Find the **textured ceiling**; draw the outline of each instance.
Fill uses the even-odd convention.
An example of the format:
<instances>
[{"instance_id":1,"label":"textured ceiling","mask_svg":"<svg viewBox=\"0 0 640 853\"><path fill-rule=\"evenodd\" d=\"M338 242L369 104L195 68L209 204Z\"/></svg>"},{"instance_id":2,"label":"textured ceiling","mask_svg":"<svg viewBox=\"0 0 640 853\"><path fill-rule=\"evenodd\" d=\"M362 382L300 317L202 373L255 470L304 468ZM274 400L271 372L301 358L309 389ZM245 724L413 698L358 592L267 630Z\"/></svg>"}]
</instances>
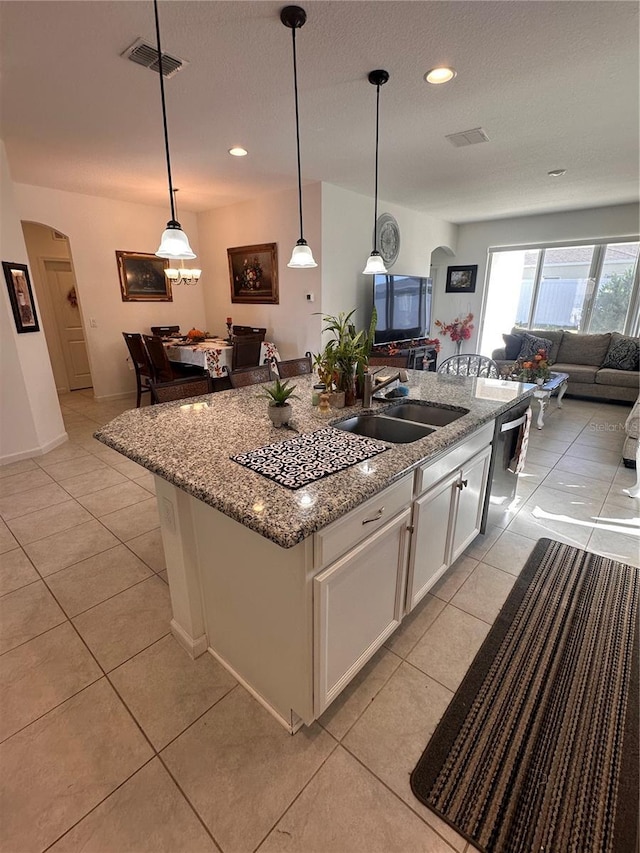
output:
<instances>
[{"instance_id":1,"label":"textured ceiling","mask_svg":"<svg viewBox=\"0 0 640 853\"><path fill-rule=\"evenodd\" d=\"M565 1L377 2L306 0L307 23L297 35L303 180L329 182L368 196L373 191L375 90L366 79L370 69L387 68L391 79L381 90L380 197L454 223L630 202L638 197L638 3ZM67 2L0 2L1 129L15 181L124 200L162 205L167 200L158 75L119 57L138 35L155 44L152 2ZM166 82L172 164L180 209L202 211L296 185L291 34L279 21L280 2L161 1L160 7L163 50L188 60L190 65ZM452 148L445 135L481 126L491 141L471 147ZM423 81L424 72L437 64L453 64L459 75L448 85L430 86ZM226 151L235 143L248 148L249 157L232 159ZM548 178L548 170L567 168L564 178Z\"/></svg>"}]
</instances>

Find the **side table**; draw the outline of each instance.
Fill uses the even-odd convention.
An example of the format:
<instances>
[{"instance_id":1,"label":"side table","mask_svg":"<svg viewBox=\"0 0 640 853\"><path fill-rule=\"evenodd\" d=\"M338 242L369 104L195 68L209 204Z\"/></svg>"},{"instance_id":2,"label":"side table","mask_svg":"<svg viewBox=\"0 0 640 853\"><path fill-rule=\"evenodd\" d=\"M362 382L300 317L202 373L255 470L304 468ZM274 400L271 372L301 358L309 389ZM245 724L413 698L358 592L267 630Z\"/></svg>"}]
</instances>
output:
<instances>
[{"instance_id":1,"label":"side table","mask_svg":"<svg viewBox=\"0 0 640 853\"><path fill-rule=\"evenodd\" d=\"M537 429L542 429L544 425L544 413L552 394L556 391L558 392L557 404L559 408L563 407L562 399L567 391L569 375L565 373L556 373L552 372L549 380L545 383L534 390L533 395L539 404L539 411L536 423Z\"/></svg>"}]
</instances>

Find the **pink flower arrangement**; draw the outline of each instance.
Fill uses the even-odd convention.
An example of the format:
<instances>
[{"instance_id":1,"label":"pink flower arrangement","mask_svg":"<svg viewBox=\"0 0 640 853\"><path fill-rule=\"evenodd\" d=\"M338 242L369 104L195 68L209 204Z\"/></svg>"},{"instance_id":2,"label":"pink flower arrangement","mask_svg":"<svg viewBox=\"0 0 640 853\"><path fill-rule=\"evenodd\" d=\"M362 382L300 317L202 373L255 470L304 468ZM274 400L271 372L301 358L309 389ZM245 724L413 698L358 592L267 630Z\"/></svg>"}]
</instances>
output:
<instances>
[{"instance_id":1,"label":"pink flower arrangement","mask_svg":"<svg viewBox=\"0 0 640 853\"><path fill-rule=\"evenodd\" d=\"M474 327L473 320L473 314L469 313L466 317L462 318L456 317L451 323L445 324L442 321L436 320L434 325L439 328L443 335L448 335L453 343L460 343L465 340L469 340Z\"/></svg>"}]
</instances>

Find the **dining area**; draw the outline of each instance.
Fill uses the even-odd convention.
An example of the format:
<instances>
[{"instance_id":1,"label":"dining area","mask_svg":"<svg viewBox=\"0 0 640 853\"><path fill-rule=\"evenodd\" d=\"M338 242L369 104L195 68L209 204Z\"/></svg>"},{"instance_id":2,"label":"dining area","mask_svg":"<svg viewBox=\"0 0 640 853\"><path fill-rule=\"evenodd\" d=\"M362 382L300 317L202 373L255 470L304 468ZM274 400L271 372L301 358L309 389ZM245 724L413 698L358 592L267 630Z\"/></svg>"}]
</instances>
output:
<instances>
[{"instance_id":1,"label":"dining area","mask_svg":"<svg viewBox=\"0 0 640 853\"><path fill-rule=\"evenodd\" d=\"M179 326L150 326L151 335L144 332L122 332L123 338L128 350L128 360L136 375L136 408L140 407L146 395L152 404L220 391L235 387L234 374L242 375L248 371L257 370L255 381L268 381L277 369L273 367L281 360L275 342L265 340L267 328L235 325L227 318L227 337L211 336L193 327L186 335L181 334Z\"/></svg>"}]
</instances>

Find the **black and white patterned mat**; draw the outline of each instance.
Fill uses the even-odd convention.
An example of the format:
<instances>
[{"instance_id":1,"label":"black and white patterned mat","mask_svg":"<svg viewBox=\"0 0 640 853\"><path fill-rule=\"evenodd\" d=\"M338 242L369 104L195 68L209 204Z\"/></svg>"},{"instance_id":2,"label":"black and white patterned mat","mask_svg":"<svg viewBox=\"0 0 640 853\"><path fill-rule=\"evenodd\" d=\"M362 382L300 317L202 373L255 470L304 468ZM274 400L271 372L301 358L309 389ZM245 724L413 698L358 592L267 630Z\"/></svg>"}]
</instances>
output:
<instances>
[{"instance_id":1,"label":"black and white patterned mat","mask_svg":"<svg viewBox=\"0 0 640 853\"><path fill-rule=\"evenodd\" d=\"M384 445L328 426L315 432L302 435L281 443L268 445L247 453L229 457L234 461L290 489L296 489L372 457L389 449Z\"/></svg>"}]
</instances>

